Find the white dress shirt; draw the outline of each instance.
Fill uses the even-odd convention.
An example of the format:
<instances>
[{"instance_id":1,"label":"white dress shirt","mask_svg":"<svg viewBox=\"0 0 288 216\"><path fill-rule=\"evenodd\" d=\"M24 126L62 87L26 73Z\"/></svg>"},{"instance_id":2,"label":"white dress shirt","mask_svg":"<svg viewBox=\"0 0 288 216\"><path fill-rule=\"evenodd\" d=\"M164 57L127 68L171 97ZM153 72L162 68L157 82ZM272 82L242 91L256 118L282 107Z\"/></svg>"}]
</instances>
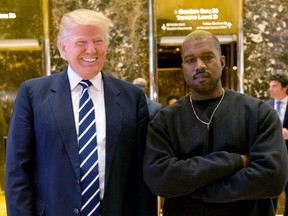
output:
<instances>
[{"instance_id":1,"label":"white dress shirt","mask_svg":"<svg viewBox=\"0 0 288 216\"><path fill-rule=\"evenodd\" d=\"M99 174L100 194L100 198L102 201L104 193L105 173L105 163L106 129L106 116L105 109L104 90L102 76L101 72L89 81L93 84L88 88L88 92L93 102L95 108L96 124L97 138L98 152ZM69 65L68 68L68 76L70 84L71 94L74 113L75 125L77 133L77 138L79 134L79 106L82 89L81 85L79 83L82 79L76 72L75 73Z\"/></svg>"}]
</instances>

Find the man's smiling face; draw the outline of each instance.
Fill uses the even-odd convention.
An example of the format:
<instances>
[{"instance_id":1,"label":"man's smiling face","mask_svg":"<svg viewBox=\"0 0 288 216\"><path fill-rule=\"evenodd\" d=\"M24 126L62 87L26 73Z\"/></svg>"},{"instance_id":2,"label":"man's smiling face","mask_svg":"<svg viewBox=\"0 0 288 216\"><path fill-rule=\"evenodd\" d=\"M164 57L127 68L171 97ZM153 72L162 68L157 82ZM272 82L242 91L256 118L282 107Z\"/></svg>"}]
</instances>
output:
<instances>
[{"instance_id":1,"label":"man's smiling face","mask_svg":"<svg viewBox=\"0 0 288 216\"><path fill-rule=\"evenodd\" d=\"M74 71L83 79L90 79L97 75L101 71L105 64L106 60L106 53L108 44L105 38L104 32L101 28L93 26L87 25L77 25L69 31L69 35L67 39L63 41L58 45L61 55L69 64Z\"/></svg>"}]
</instances>

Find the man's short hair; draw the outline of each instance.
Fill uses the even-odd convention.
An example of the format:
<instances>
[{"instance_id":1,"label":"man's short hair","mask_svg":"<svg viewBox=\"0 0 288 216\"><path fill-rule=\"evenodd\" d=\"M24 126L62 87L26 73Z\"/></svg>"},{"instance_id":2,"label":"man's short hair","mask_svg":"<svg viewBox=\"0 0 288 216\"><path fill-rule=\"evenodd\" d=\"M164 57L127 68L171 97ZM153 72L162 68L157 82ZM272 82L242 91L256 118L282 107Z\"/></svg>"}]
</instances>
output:
<instances>
[{"instance_id":1,"label":"man's short hair","mask_svg":"<svg viewBox=\"0 0 288 216\"><path fill-rule=\"evenodd\" d=\"M270 77L270 82L273 81L279 81L277 82L281 83L282 88L283 87L286 87L288 84L288 75L287 75L283 73L274 73L276 74L272 74Z\"/></svg>"}]
</instances>

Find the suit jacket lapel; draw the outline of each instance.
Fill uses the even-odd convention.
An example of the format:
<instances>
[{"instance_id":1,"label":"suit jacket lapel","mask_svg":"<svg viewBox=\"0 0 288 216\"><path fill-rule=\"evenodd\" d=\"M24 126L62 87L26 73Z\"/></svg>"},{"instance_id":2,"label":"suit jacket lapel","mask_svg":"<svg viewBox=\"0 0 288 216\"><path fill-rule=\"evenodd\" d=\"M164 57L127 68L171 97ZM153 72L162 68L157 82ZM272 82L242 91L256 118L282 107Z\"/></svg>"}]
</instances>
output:
<instances>
[{"instance_id":1,"label":"suit jacket lapel","mask_svg":"<svg viewBox=\"0 0 288 216\"><path fill-rule=\"evenodd\" d=\"M50 101L51 106L61 134L64 145L66 149L67 153L75 172L76 177L80 179L79 157L77 136L75 126L73 109L69 82L67 72L59 74L60 78L55 82L51 88L52 95ZM123 113L121 109L120 91L112 82L111 78L103 74L104 90L105 105L106 117L106 150L105 185L106 185L110 172L112 164L113 155L121 134L123 117Z\"/></svg>"},{"instance_id":2,"label":"suit jacket lapel","mask_svg":"<svg viewBox=\"0 0 288 216\"><path fill-rule=\"evenodd\" d=\"M119 89L118 89L109 77L104 74L103 73L104 91L105 104L106 118L106 153L105 176L105 185L107 185L107 180L108 180L112 164L112 161L115 150L117 144L120 140L120 136L122 128L122 124L123 114L121 110L121 106L120 93Z\"/></svg>"},{"instance_id":3,"label":"suit jacket lapel","mask_svg":"<svg viewBox=\"0 0 288 216\"><path fill-rule=\"evenodd\" d=\"M70 86L68 78L67 72L65 72L60 74L59 73L60 79L55 80L57 81L52 85L51 89L52 95L50 101L51 106L61 134L63 143L66 149L67 153L75 172L77 179L81 178L80 177L79 159L78 146L77 136L75 126L73 108L72 103Z\"/></svg>"}]
</instances>

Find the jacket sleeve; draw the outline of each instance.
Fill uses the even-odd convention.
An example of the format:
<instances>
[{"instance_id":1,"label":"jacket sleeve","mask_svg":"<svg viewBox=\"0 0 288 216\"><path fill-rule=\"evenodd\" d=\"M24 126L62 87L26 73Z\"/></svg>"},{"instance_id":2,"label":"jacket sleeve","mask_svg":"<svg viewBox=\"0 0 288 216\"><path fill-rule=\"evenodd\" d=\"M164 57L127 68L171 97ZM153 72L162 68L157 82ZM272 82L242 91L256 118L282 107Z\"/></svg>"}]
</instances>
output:
<instances>
[{"instance_id":1,"label":"jacket sleeve","mask_svg":"<svg viewBox=\"0 0 288 216\"><path fill-rule=\"evenodd\" d=\"M6 164L5 187L5 192L7 211L8 215L14 215L29 216L34 215L33 193L31 179L33 174L31 169L31 157L33 142L33 118L32 109L29 103L29 98L25 86L21 85L19 92L15 101L9 127L6 155Z\"/></svg>"}]
</instances>

